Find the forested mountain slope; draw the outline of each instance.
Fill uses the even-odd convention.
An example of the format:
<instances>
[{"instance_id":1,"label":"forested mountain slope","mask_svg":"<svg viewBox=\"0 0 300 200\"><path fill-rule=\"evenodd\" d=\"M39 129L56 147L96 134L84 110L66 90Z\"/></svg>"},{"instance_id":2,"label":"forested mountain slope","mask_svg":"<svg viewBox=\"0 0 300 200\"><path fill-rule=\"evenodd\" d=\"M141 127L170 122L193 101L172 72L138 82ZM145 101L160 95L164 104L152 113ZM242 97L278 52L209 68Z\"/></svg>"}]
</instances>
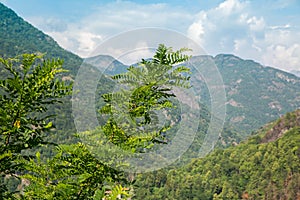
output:
<instances>
[{"instance_id":1,"label":"forested mountain slope","mask_svg":"<svg viewBox=\"0 0 300 200\"><path fill-rule=\"evenodd\" d=\"M25 53L46 53L46 58L62 58L65 62L64 67L69 70L74 74L80 66L83 60L78 56L60 47L52 38L36 28L29 23L24 20L20 17L12 10L0 3L0 47L0 56L5 57L13 57Z\"/></svg>"},{"instance_id":2,"label":"forested mountain slope","mask_svg":"<svg viewBox=\"0 0 300 200\"><path fill-rule=\"evenodd\" d=\"M168 171L164 170L149 174L140 175L137 183L140 187L136 193L136 199L239 199L251 199L255 200L260 199L300 199L300 110L289 113L277 120L266 125L248 140L237 146L228 148L224 150L216 150L205 158L200 159L196 159L184 167Z\"/></svg>"},{"instance_id":3,"label":"forested mountain slope","mask_svg":"<svg viewBox=\"0 0 300 200\"><path fill-rule=\"evenodd\" d=\"M61 48L52 38L22 19L12 10L0 3L0 35L1 33L0 42L1 47L0 52L0 57L13 57L25 53L46 53L45 58L59 58L64 60L64 67L70 71L61 78L67 80L75 80L76 74L79 68L83 65L92 65L99 69L108 75L119 73L126 71L127 66L116 60L112 57L107 55L101 55L85 59L83 59L76 55ZM57 114L54 124L56 127L55 132L48 134L52 141L62 143L68 141L73 141L73 135L76 131L72 114L72 107L70 98L66 98L63 105L56 105L50 109L51 114ZM113 90L113 82L105 77L102 77L96 93L96 98L100 99L101 94L106 93L110 90ZM203 138L208 125L210 116L207 112L204 105L201 115L206 118L204 123L201 123L201 134L197 137ZM226 146L232 142L236 142L236 138L228 139L228 140L223 136L223 142ZM231 131L227 131L225 135L231 135ZM199 149L199 143L194 147ZM93 69L89 72L96 73ZM100 107L97 102L96 108ZM199 121L203 120L202 116ZM2 77L5 74L1 73Z\"/></svg>"}]
</instances>

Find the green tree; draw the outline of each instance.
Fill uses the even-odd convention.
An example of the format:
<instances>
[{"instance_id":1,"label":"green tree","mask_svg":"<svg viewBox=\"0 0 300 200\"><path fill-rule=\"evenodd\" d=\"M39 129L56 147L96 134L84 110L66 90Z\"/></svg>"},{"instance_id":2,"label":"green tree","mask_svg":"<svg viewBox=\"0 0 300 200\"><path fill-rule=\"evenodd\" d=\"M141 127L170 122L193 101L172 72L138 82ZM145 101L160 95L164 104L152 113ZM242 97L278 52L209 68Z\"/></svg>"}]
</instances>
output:
<instances>
[{"instance_id":1,"label":"green tree","mask_svg":"<svg viewBox=\"0 0 300 200\"><path fill-rule=\"evenodd\" d=\"M165 132L171 128L169 124L162 126L158 126L158 114L154 111L158 111L175 108L174 104L171 99L176 97L172 89L175 87L190 88L189 76L190 68L180 65L191 57L182 53L190 50L185 48L175 51L162 44L160 44L155 54L151 60L147 60L143 59L138 65L128 67L128 72L112 76L112 79L118 81L121 90L114 92L101 95L106 104L100 109L100 113L108 116L107 122L103 127L103 132L113 144L133 150L133 151L151 147L155 143L165 143Z\"/></svg>"},{"instance_id":2,"label":"green tree","mask_svg":"<svg viewBox=\"0 0 300 200\"><path fill-rule=\"evenodd\" d=\"M81 143L66 145L60 145L57 150L57 154L46 162L41 161L39 153L37 153L37 159L30 159L30 161L25 163L26 169L30 172L21 177L30 180L31 184L27 187L25 189L23 197L26 199L63 199L67 200L80 199L84 200L89 199L100 199L105 195L106 187L112 188L113 194L117 196L120 189L119 185L114 184L119 183L126 184L125 178L122 172L120 172L106 165L89 152L85 145ZM122 191L120 194L127 195L127 191Z\"/></svg>"},{"instance_id":3,"label":"green tree","mask_svg":"<svg viewBox=\"0 0 300 200\"><path fill-rule=\"evenodd\" d=\"M172 92L172 87L190 87L189 82L189 69L183 66L174 66L188 60L190 56L181 54L188 49L181 49L174 52L172 49L160 44L152 60L142 60L138 66L130 66L127 73L112 76L112 79L117 81L121 86L125 85L125 89L113 93L103 94L102 96L106 104L99 111L107 117L107 122L103 126L91 131L92 135L99 135L102 130L112 143L125 149L132 153L145 147L150 148L153 143L160 142L165 138L163 134L171 125L160 127L156 126L154 122L157 118L154 110L162 110L165 108L174 108L173 104L170 98L175 96ZM88 150L88 146L79 143L71 145L60 145L56 155L45 163L31 159L26 169L30 172L23 177L27 179L31 182L24 192L24 197L30 199L100 199L99 197L107 199L115 199L119 195L128 196L128 192L120 185L124 185L128 184L124 177L124 173L114 170L109 164L104 161L96 159ZM110 188L111 195L105 194L106 188ZM144 131L143 127L150 126L150 131ZM101 136L95 141L102 145Z\"/></svg>"},{"instance_id":4,"label":"green tree","mask_svg":"<svg viewBox=\"0 0 300 200\"><path fill-rule=\"evenodd\" d=\"M53 125L51 121L51 115L47 115L48 106L59 102L59 99L71 93L72 84L63 82L59 79L58 75L66 71L62 67L63 61L58 59L56 60L43 60L43 55L31 54L25 54L19 57L6 59L0 58L0 63L1 71L6 74L6 78L0 81L0 159L1 163L0 168L0 173L3 179L11 176L15 176L23 170L22 166L16 160L26 157L20 153L27 149L31 149L44 143L45 132L49 132ZM0 186L0 197L9 198L10 194L4 184Z\"/></svg>"}]
</instances>

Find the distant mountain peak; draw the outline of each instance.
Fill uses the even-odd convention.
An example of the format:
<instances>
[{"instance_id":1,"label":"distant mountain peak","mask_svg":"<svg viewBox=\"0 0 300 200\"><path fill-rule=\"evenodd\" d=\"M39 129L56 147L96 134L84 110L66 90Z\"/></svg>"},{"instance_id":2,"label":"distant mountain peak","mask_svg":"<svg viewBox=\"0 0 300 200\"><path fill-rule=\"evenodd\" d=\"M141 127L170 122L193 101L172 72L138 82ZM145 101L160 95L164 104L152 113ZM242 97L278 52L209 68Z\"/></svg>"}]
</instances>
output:
<instances>
[{"instance_id":1,"label":"distant mountain peak","mask_svg":"<svg viewBox=\"0 0 300 200\"><path fill-rule=\"evenodd\" d=\"M115 59L115 58L109 55L96 55L98 56L89 57L84 60L84 62L92 65L98 68L99 70L104 71L105 71L105 73L112 75L125 72L128 67L128 66Z\"/></svg>"},{"instance_id":2,"label":"distant mountain peak","mask_svg":"<svg viewBox=\"0 0 300 200\"><path fill-rule=\"evenodd\" d=\"M229 59L242 60L241 58L235 55L231 54L219 54L217 55L213 58L218 59Z\"/></svg>"}]
</instances>

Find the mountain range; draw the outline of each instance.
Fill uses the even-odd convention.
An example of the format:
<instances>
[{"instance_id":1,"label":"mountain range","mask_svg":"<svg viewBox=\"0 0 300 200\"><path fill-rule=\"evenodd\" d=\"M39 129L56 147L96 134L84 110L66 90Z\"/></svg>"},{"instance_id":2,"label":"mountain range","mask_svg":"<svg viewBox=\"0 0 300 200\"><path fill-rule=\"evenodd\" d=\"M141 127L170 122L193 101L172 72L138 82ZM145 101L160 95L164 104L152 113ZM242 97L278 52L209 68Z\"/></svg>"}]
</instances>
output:
<instances>
[{"instance_id":1,"label":"mountain range","mask_svg":"<svg viewBox=\"0 0 300 200\"><path fill-rule=\"evenodd\" d=\"M286 113L294 110L300 107L300 78L286 72L270 67L265 67L258 63L252 60L245 60L233 55L227 54L221 54L214 57L210 56L196 56L191 59L192 66L202 67L211 63L215 64L222 77L226 93L226 110L226 121L240 130L247 131L249 132L255 130L266 123L275 119ZM203 101L208 105L210 96L206 87L202 87L201 97L204 97Z\"/></svg>"},{"instance_id":2,"label":"mountain range","mask_svg":"<svg viewBox=\"0 0 300 200\"><path fill-rule=\"evenodd\" d=\"M191 68L194 75L198 67L212 67L207 63L214 63L222 77L226 94L226 125L220 137L222 142L227 143L204 158L197 158L185 166L178 168L171 168L138 176L137 181L138 186L135 199L300 199L300 146L300 122L300 114L299 110L300 106L300 78L293 74L269 67L264 66L252 60L245 60L234 55L226 54L222 54L215 56L204 55L194 56L189 62L185 64ZM24 53L46 53L46 58L60 58L64 60L64 67L70 71L61 78L75 79L78 70L83 63L91 65L109 75L126 71L127 66L108 55L100 55L90 58L84 59L60 47L52 38L22 19L12 10L0 3L0 56L6 58L15 56ZM59 142L72 141L72 134L76 132L73 120L71 100L66 98L63 105L55 107L51 111L57 114L55 121L57 132L53 141ZM201 131L205 131L205 126L208 126L212 99L205 78L197 75L192 78L193 87L199 94L201 103L204 109L200 120L203 120ZM246 134L252 137L238 144L239 140L234 139ZM99 84L100 89L109 91L109 85ZM104 83L111 84L111 80L107 79ZM4 76L0 69L0 79Z\"/></svg>"},{"instance_id":3,"label":"mountain range","mask_svg":"<svg viewBox=\"0 0 300 200\"><path fill-rule=\"evenodd\" d=\"M227 98L226 103L227 113L226 122L242 131L250 132L255 130L266 123L275 119L286 113L294 110L300 107L300 78L296 76L274 68L268 67L264 67L260 64L254 61L242 59L233 55L220 54L214 57L210 56L193 56L190 62L194 66L206 65L208 60L212 60L217 67L223 79ZM108 55L101 55L90 58L83 59L76 55L63 49L49 36L40 31L18 16L10 9L0 3L0 36L1 34L0 43L1 47L0 55L6 57L12 57L22 53L40 52L45 53L47 57L59 57L65 60L65 67L69 70L72 77L75 77L77 71L83 62L89 63L99 68L104 66L107 74L117 73L125 71L127 66ZM202 100L209 107L211 98L207 89L204 83L197 82L197 85L201 85L200 91ZM107 68L107 62L111 66ZM201 77L196 77L196 79L201 79Z\"/></svg>"},{"instance_id":4,"label":"mountain range","mask_svg":"<svg viewBox=\"0 0 300 200\"><path fill-rule=\"evenodd\" d=\"M292 74L270 67L265 67L258 63L252 60L244 60L234 55L226 54L222 54L215 56L194 56L186 65L190 67L196 76L192 76L193 87L200 93L201 102L209 107L211 103L211 97L207 86L203 77L196 72L197 68L205 68L212 64L216 66L222 77L226 93L227 100L225 100L227 112L226 115L226 122L239 130L248 133L279 117L287 112L300 108L300 78ZM103 71L107 74L117 74L126 71L127 66L116 60L112 56L100 55L94 57L85 59L86 62L95 66Z\"/></svg>"}]
</instances>

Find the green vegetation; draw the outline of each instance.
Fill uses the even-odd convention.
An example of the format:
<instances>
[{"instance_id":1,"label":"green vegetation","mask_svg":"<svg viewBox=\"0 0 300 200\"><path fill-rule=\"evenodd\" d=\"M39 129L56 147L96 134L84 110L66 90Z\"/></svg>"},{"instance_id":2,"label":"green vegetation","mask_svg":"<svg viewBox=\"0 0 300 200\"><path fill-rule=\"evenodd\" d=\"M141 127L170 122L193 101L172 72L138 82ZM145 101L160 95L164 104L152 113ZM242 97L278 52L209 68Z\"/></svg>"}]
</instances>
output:
<instances>
[{"instance_id":1,"label":"green vegetation","mask_svg":"<svg viewBox=\"0 0 300 200\"><path fill-rule=\"evenodd\" d=\"M59 99L66 95L70 94L72 85L66 85L57 75L63 73L61 60L47 60L37 61L43 57L32 54L24 54L21 59L0 59L4 67L11 75L1 81L1 121L1 173L4 184L1 185L1 194L3 198L12 199L16 198L35 199L98 199L106 196L106 187L110 187L112 194L105 198L113 199L120 194L126 196L130 195L119 184L129 184L123 172L117 171L107 163L97 159L89 151L87 146L82 143L67 145L58 145L56 154L51 158L43 159L38 151L34 156L23 155L21 150L31 149L47 142L43 134L50 131L53 126L50 116L47 112L48 106L59 102ZM99 134L104 133L114 145L120 146L132 153L138 148L151 148L153 143L160 142L159 138L164 139L165 130L170 129L172 125L164 126L157 130L135 132L136 128L148 125L155 125L153 119L158 119L153 111L174 107L170 97L176 97L172 92L172 87L189 87L189 78L183 74L188 73L189 69L183 66L174 66L189 59L189 56L182 54L187 49L181 49L174 52L170 48L160 45L151 61L142 60L141 65L128 67L128 72L113 76L112 79L117 79L119 84L129 85L128 90L122 90L118 92L103 94L102 97L106 103L99 112L108 115L107 123L101 127ZM11 188L7 188L5 184L12 176L24 182L28 182L28 186L20 186L18 190ZM115 118L121 115L126 120L121 123ZM117 106L123 108L117 110ZM39 113L46 114L40 116ZM133 122L134 126L130 127Z\"/></svg>"},{"instance_id":2,"label":"green vegetation","mask_svg":"<svg viewBox=\"0 0 300 200\"><path fill-rule=\"evenodd\" d=\"M5 58L14 57L26 53L40 52L43 53L47 52L45 58L59 58L65 61L64 64L64 68L68 70L70 74L75 75L82 62L82 59L76 55L69 52L60 47L51 37L45 34L41 31L37 29L27 22L25 21L10 9L0 3L0 42L1 49L0 50L0 56Z\"/></svg>"},{"instance_id":3,"label":"green vegetation","mask_svg":"<svg viewBox=\"0 0 300 200\"><path fill-rule=\"evenodd\" d=\"M162 142L165 138L165 132L171 128L171 125L158 126L158 114L154 111L159 111L174 107L170 98L175 96L171 87L179 87L188 88L190 76L184 76L183 73L189 73L189 68L182 66L174 66L188 60L189 56L181 54L188 49L181 49L175 52L170 48L160 45L151 61L142 60L139 66L129 66L128 72L112 76L112 79L117 80L118 84L123 84L129 89L122 89L118 92L103 94L102 97L106 104L101 108L100 113L109 116L106 123L103 127L104 134L109 137L111 142L116 145L124 145L132 149L141 149L149 147L155 142Z\"/></svg>"},{"instance_id":4,"label":"green vegetation","mask_svg":"<svg viewBox=\"0 0 300 200\"><path fill-rule=\"evenodd\" d=\"M136 199L298 199L300 196L300 110L288 114L284 117L268 125L261 130L254 136L236 147L231 147L224 150L216 150L206 157L202 159L196 159L187 165L181 168L168 170L163 170L153 173L139 175L136 184L140 186L136 191ZM265 140L272 135L273 140Z\"/></svg>"},{"instance_id":5,"label":"green vegetation","mask_svg":"<svg viewBox=\"0 0 300 200\"><path fill-rule=\"evenodd\" d=\"M14 176L18 177L18 173L24 169L22 165L16 161L19 159L26 158L26 155L22 155L22 151L28 149L32 149L46 143L44 140L45 134L50 131L53 126L51 119L51 115L44 115L49 108L48 106L52 104L59 103L59 99L71 93L72 85L57 80L56 75L65 72L62 68L62 60L41 60L43 57L33 54L24 54L21 58L7 59L0 58L1 67L6 71L7 78L0 81L0 102L1 106L0 111L0 148L1 162L0 173L2 177L10 176ZM2 198L8 195L6 185L0 185Z\"/></svg>"},{"instance_id":6,"label":"green vegetation","mask_svg":"<svg viewBox=\"0 0 300 200\"><path fill-rule=\"evenodd\" d=\"M226 125L216 145L217 149L205 158L197 159L198 153L209 125L211 115L209 111L210 99L208 90L204 82L193 84L201 93L201 98L203 102L200 106L199 126L193 142L188 150L172 166L155 172L137 175L124 173L112 168L110 163L98 159L89 146L79 142L71 113L70 88L83 59L61 48L53 39L20 18L11 10L0 3L0 55L1 59L0 74L0 176L0 199L13 199L17 198L34 199L114 199L118 196L140 199L293 199L300 199L300 165L299 111L292 112L252 134L251 138L239 145L243 131L250 132L285 113L299 107L300 79L282 71L262 66L252 61L241 59L231 55L205 56L193 57L190 62L194 65L207 65L207 59L213 59L223 77L228 98ZM92 65L100 68L107 65L100 62L104 60L112 64L107 72L112 75L113 79L105 75L101 78L96 91L96 108L100 110L97 117L101 126L85 133L91 138L104 134L113 143L130 154L134 152L147 152L157 148L172 140L173 133L177 131L180 120L177 107L178 102L171 92L173 86L189 87L189 68L175 66L177 62L187 61L187 56L180 57L183 51L174 52L161 45L156 55L152 60L146 60L125 70L126 66L107 56L100 56L88 59L84 66L94 69ZM157 124L157 112L162 112L169 120L167 124ZM193 114L188 106L183 104L182 110L189 114ZM114 92L110 89L117 85L124 89ZM41 57L41 53L31 54L33 52L48 52ZM183 73L184 77L176 76ZM241 132L235 131L236 126ZM144 163L148 166L154 163ZM117 114L123 118L116 118ZM51 60L58 57L62 59ZM131 182L134 177L136 182Z\"/></svg>"}]
</instances>

